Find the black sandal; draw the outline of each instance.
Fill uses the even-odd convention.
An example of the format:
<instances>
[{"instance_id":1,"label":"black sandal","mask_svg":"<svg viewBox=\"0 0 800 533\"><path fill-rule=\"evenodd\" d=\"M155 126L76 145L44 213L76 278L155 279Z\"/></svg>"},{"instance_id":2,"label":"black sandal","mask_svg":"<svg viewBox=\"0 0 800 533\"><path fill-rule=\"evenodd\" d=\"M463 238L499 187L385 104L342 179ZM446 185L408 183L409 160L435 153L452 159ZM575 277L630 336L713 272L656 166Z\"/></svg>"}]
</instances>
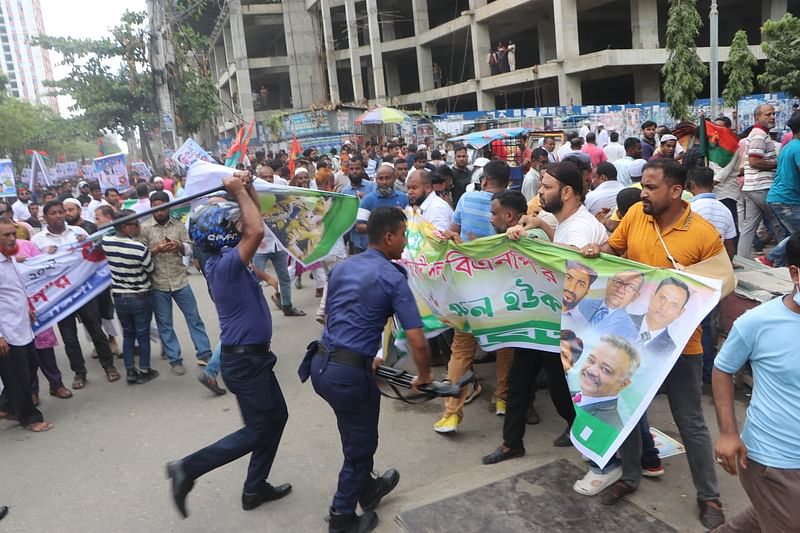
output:
<instances>
[{"instance_id":1,"label":"black sandal","mask_svg":"<svg viewBox=\"0 0 800 533\"><path fill-rule=\"evenodd\" d=\"M291 307L293 308L284 308L283 311L284 316L294 317L305 316L307 315L304 311L296 309L297 308Z\"/></svg>"}]
</instances>

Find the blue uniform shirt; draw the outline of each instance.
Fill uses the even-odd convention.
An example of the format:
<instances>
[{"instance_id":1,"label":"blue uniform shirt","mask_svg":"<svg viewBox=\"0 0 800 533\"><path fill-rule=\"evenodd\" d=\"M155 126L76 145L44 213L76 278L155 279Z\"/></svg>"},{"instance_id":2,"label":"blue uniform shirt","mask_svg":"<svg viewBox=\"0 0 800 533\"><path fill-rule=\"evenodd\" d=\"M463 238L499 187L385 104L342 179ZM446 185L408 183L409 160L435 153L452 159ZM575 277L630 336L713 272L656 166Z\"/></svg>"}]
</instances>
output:
<instances>
[{"instance_id":1,"label":"blue uniform shirt","mask_svg":"<svg viewBox=\"0 0 800 533\"><path fill-rule=\"evenodd\" d=\"M354 196L358 196L357 192L362 192L365 194L364 199L370 193L376 190L375 182L369 181L363 178L361 185L355 189L352 185L342 189L341 194L348 194ZM355 227L353 227L350 233L350 237L355 247L362 249L366 249L368 245L368 238L366 234L361 234L357 233Z\"/></svg>"},{"instance_id":2,"label":"blue uniform shirt","mask_svg":"<svg viewBox=\"0 0 800 533\"><path fill-rule=\"evenodd\" d=\"M374 356L379 349L381 336L387 320L392 314L396 315L404 329L408 330L422 327L422 322L413 296L407 282L405 269L391 262L378 250L371 248L363 253L352 257L336 266L329 277L326 305L326 325L322 337L322 343L331 351L340 350L354 352L369 357Z\"/></svg>"},{"instance_id":3,"label":"blue uniform shirt","mask_svg":"<svg viewBox=\"0 0 800 533\"><path fill-rule=\"evenodd\" d=\"M221 343L227 345L262 344L271 343L272 328L270 311L255 275L249 267L242 262L237 248L225 248L221 254L211 256L206 263L205 273L217 311L221 328L220 339Z\"/></svg>"}]
</instances>

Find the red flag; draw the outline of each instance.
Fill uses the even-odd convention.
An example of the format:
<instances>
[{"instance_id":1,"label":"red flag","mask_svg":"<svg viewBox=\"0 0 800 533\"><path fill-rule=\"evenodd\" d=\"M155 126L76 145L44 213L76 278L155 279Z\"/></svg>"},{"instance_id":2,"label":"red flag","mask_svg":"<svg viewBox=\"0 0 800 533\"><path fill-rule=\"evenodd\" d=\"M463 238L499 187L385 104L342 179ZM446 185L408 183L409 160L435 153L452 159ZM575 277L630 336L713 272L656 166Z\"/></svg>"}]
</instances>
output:
<instances>
[{"instance_id":1,"label":"red flag","mask_svg":"<svg viewBox=\"0 0 800 533\"><path fill-rule=\"evenodd\" d=\"M249 142L252 136L253 128L254 124L254 120L252 120L248 127L247 133L245 136L241 146L239 162L243 163L247 153Z\"/></svg>"},{"instance_id":2,"label":"red flag","mask_svg":"<svg viewBox=\"0 0 800 533\"><path fill-rule=\"evenodd\" d=\"M238 132L236 137L229 150L226 154L226 160L232 158L240 149L244 132L245 126L243 125Z\"/></svg>"},{"instance_id":3,"label":"red flag","mask_svg":"<svg viewBox=\"0 0 800 533\"><path fill-rule=\"evenodd\" d=\"M50 157L49 156L47 152L43 150L38 150L26 149L25 152L26 155L30 156L36 153L46 158Z\"/></svg>"},{"instance_id":4,"label":"red flag","mask_svg":"<svg viewBox=\"0 0 800 533\"><path fill-rule=\"evenodd\" d=\"M295 171L295 159L301 152L301 148L297 140L296 136L293 136L293 140L290 151L288 164L291 176L293 176Z\"/></svg>"}]
</instances>

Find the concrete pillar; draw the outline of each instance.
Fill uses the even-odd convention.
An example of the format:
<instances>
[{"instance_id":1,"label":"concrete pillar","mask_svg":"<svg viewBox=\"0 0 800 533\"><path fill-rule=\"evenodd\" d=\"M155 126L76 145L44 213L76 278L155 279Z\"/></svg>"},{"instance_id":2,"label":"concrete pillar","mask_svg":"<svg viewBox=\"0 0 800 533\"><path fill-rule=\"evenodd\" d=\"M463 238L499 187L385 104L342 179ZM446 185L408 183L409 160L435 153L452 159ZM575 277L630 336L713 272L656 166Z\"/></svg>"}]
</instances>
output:
<instances>
[{"instance_id":1,"label":"concrete pillar","mask_svg":"<svg viewBox=\"0 0 800 533\"><path fill-rule=\"evenodd\" d=\"M377 0L367 0L366 4L367 8L370 50L372 63L373 82L375 89L375 98L379 104L384 104L386 100L386 86L384 74L380 29L378 18Z\"/></svg>"},{"instance_id":2,"label":"concrete pillar","mask_svg":"<svg viewBox=\"0 0 800 533\"><path fill-rule=\"evenodd\" d=\"M387 42L392 41L396 39L395 23L391 15L388 17L379 17L379 21L382 39L383 42Z\"/></svg>"},{"instance_id":3,"label":"concrete pillar","mask_svg":"<svg viewBox=\"0 0 800 533\"><path fill-rule=\"evenodd\" d=\"M469 9L473 11L476 9L484 6L487 5L487 0L469 0Z\"/></svg>"},{"instance_id":4,"label":"concrete pillar","mask_svg":"<svg viewBox=\"0 0 800 533\"><path fill-rule=\"evenodd\" d=\"M433 75L432 70L433 66L431 50L429 46L420 45L416 47L416 53L419 76L419 85L420 91L426 91L434 88ZM412 0L412 10L414 18L414 32L415 36L420 36L425 32L429 30L429 18L427 6L427 0Z\"/></svg>"},{"instance_id":5,"label":"concrete pillar","mask_svg":"<svg viewBox=\"0 0 800 533\"><path fill-rule=\"evenodd\" d=\"M392 97L401 95L399 65L395 62L389 61L386 65L385 71L386 77L387 96Z\"/></svg>"},{"instance_id":6,"label":"concrete pillar","mask_svg":"<svg viewBox=\"0 0 800 533\"><path fill-rule=\"evenodd\" d=\"M582 105L581 79L576 75L566 74L563 70L558 76L559 105L563 106L578 105Z\"/></svg>"},{"instance_id":7,"label":"concrete pillar","mask_svg":"<svg viewBox=\"0 0 800 533\"><path fill-rule=\"evenodd\" d=\"M320 0L320 6L323 28L324 48L328 78L328 84L330 101L337 105L340 101L339 88L336 64L334 40L332 33L332 29L330 5L330 0Z\"/></svg>"},{"instance_id":8,"label":"concrete pillar","mask_svg":"<svg viewBox=\"0 0 800 533\"><path fill-rule=\"evenodd\" d=\"M630 0L631 18L632 48L636 49L655 48L659 48L658 25L658 9L657 2L650 0Z\"/></svg>"},{"instance_id":9,"label":"concrete pillar","mask_svg":"<svg viewBox=\"0 0 800 533\"><path fill-rule=\"evenodd\" d=\"M350 55L351 73L353 85L354 102L360 102L365 99L361 71L361 61L358 49L358 34L355 4L355 0L345 0L345 6L346 22L348 34L348 42Z\"/></svg>"},{"instance_id":10,"label":"concrete pillar","mask_svg":"<svg viewBox=\"0 0 800 533\"><path fill-rule=\"evenodd\" d=\"M552 20L544 19L539 19L537 23L538 46L539 52L539 64L543 64L557 57L555 35L555 28Z\"/></svg>"},{"instance_id":11,"label":"concrete pillar","mask_svg":"<svg viewBox=\"0 0 800 533\"><path fill-rule=\"evenodd\" d=\"M250 77L242 12L240 0L232 0L229 5L229 12L232 58L236 66L236 86L231 85L231 90L237 92L241 114L244 120L248 122L254 119L253 94Z\"/></svg>"},{"instance_id":12,"label":"concrete pillar","mask_svg":"<svg viewBox=\"0 0 800 533\"><path fill-rule=\"evenodd\" d=\"M478 89L476 93L478 110L491 110L495 109L494 100L494 96L486 93L480 89L480 80L491 75L490 67L488 63L488 57L491 47L488 25L476 22L473 20L471 24L471 41L474 63L475 78L478 84ZM471 7L473 0L470 3Z\"/></svg>"},{"instance_id":13,"label":"concrete pillar","mask_svg":"<svg viewBox=\"0 0 800 533\"><path fill-rule=\"evenodd\" d=\"M762 0L762 23L768 20L777 20L783 17L783 15L788 11L788 0Z\"/></svg>"},{"instance_id":14,"label":"concrete pillar","mask_svg":"<svg viewBox=\"0 0 800 533\"><path fill-rule=\"evenodd\" d=\"M305 0L282 0L285 36L289 63L290 84L294 109L304 109L326 100L322 81L324 74L321 50L319 49L318 24L309 11L305 10Z\"/></svg>"},{"instance_id":15,"label":"concrete pillar","mask_svg":"<svg viewBox=\"0 0 800 533\"><path fill-rule=\"evenodd\" d=\"M579 55L578 24L578 18L576 0L553 0L554 26L554 31L556 47L556 57L560 60L565 60Z\"/></svg>"},{"instance_id":16,"label":"concrete pillar","mask_svg":"<svg viewBox=\"0 0 800 533\"><path fill-rule=\"evenodd\" d=\"M644 67L635 71L634 80L634 98L636 103L653 102L657 102L661 101L660 96L660 78L658 68L652 68Z\"/></svg>"}]
</instances>

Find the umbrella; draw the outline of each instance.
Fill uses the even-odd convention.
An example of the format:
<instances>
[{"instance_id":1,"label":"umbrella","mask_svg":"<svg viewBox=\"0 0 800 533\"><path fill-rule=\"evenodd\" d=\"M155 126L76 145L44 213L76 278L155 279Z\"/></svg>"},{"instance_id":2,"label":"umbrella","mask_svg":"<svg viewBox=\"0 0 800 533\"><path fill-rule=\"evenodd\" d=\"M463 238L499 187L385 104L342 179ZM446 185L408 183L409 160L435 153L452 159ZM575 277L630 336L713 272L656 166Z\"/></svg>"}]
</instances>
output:
<instances>
[{"instance_id":1,"label":"umbrella","mask_svg":"<svg viewBox=\"0 0 800 533\"><path fill-rule=\"evenodd\" d=\"M447 141L452 143L459 142L470 145L475 148L480 148L496 140L508 139L524 135L530 131L529 129L520 127L513 127L511 128L501 128L482 131L477 131L447 139Z\"/></svg>"},{"instance_id":2,"label":"umbrella","mask_svg":"<svg viewBox=\"0 0 800 533\"><path fill-rule=\"evenodd\" d=\"M398 110L390 107L377 106L364 113L353 122L357 125L378 125L391 123L396 124L401 123L406 120L410 120L409 116Z\"/></svg>"}]
</instances>

